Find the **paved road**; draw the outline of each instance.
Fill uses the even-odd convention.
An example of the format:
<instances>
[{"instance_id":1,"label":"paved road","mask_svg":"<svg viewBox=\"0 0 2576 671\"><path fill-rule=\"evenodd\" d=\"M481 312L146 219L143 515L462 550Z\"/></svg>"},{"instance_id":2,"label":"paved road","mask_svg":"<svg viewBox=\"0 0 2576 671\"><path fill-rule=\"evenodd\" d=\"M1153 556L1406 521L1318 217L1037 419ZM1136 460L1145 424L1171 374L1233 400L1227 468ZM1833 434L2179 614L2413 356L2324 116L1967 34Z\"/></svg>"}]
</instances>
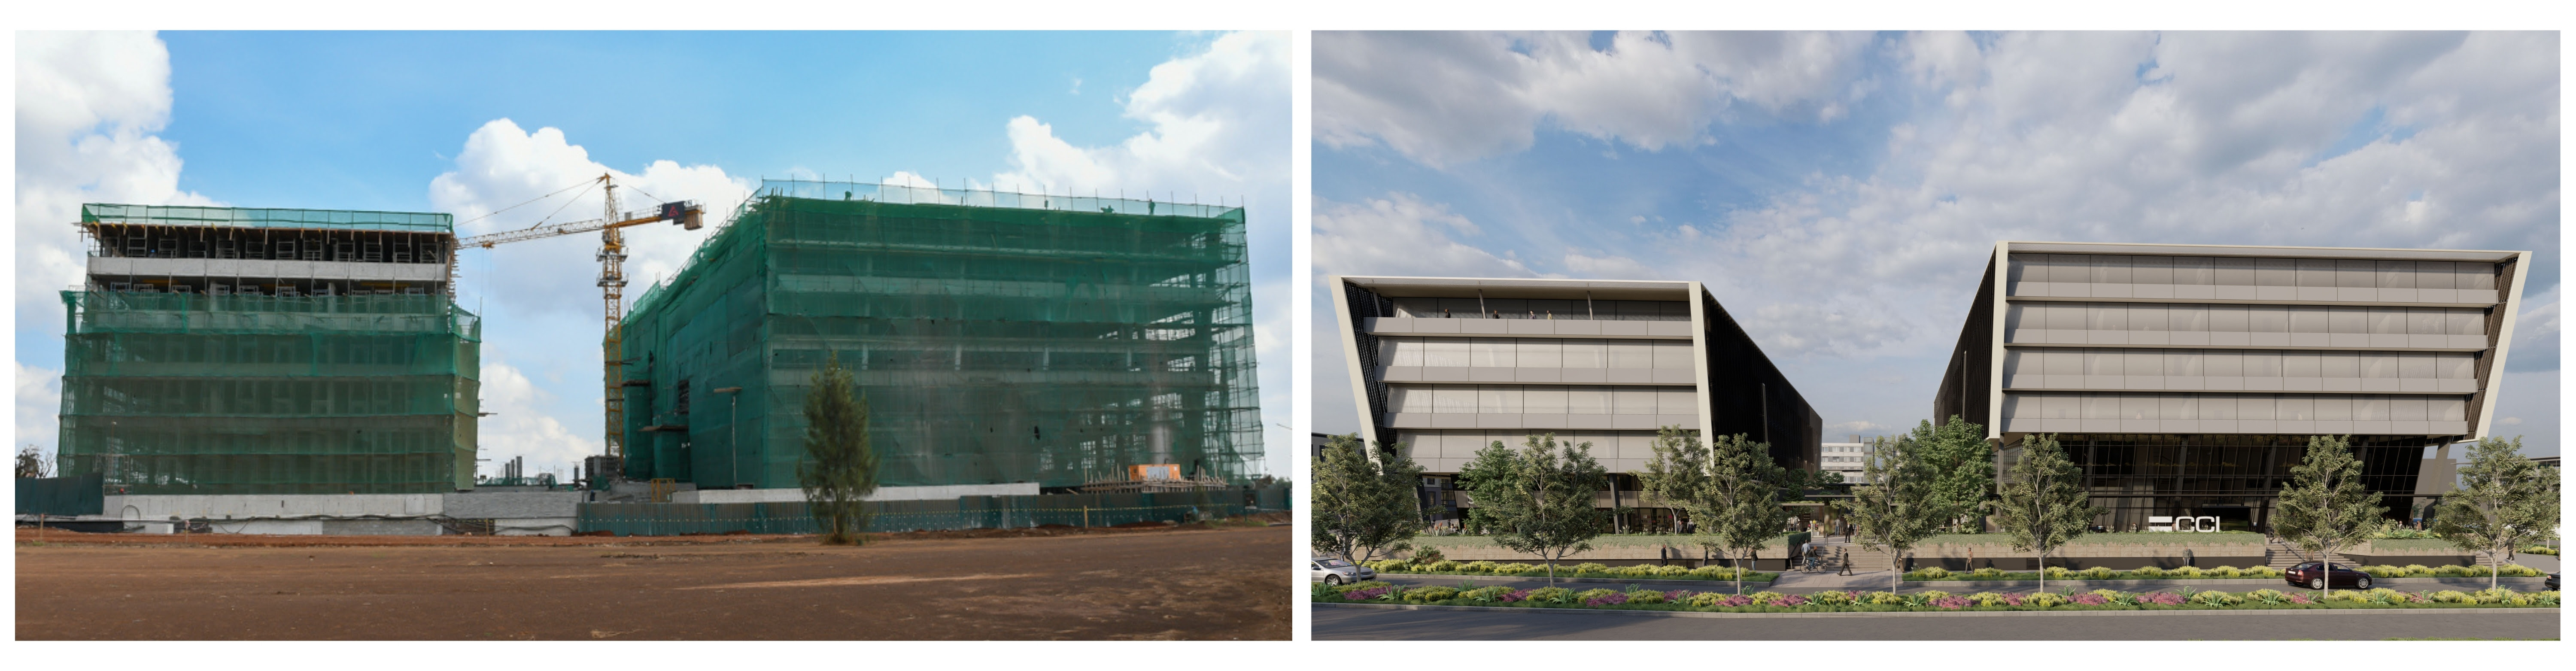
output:
<instances>
[{"instance_id":1,"label":"paved road","mask_svg":"<svg viewBox=\"0 0 2576 671\"><path fill-rule=\"evenodd\" d=\"M2062 615L1989 617L1895 617L1858 615L1832 618L1684 618L1552 613L1469 612L1312 607L1314 640L2127 640L2302 640L2416 638L2482 638L2555 639L2560 636L2559 613L2498 610L2364 612L2338 611L2279 614L2206 612L2185 616Z\"/></svg>"}]
</instances>

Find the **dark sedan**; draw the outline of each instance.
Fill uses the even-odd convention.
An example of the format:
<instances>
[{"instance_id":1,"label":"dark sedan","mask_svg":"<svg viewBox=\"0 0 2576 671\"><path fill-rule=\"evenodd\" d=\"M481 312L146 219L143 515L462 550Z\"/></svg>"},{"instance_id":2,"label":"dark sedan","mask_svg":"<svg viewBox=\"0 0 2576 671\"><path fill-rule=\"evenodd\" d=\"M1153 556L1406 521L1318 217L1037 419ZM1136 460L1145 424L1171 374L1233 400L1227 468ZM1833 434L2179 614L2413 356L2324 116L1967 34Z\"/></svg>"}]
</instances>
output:
<instances>
[{"instance_id":1,"label":"dark sedan","mask_svg":"<svg viewBox=\"0 0 2576 671\"><path fill-rule=\"evenodd\" d=\"M2332 567L2331 586L2322 562L2305 562L2286 570L2285 579L2291 585L2313 589L2343 588L2371 589L2372 577L2344 564L2337 564Z\"/></svg>"}]
</instances>

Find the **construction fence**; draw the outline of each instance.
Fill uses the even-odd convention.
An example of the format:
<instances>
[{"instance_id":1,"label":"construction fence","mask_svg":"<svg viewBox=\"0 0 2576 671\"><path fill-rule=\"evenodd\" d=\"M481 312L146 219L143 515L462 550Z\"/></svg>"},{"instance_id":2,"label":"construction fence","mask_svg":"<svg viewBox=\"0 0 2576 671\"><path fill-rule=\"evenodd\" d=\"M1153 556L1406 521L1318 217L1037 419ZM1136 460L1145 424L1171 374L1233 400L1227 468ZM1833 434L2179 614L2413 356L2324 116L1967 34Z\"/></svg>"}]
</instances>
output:
<instances>
[{"instance_id":1,"label":"construction fence","mask_svg":"<svg viewBox=\"0 0 2576 671\"><path fill-rule=\"evenodd\" d=\"M1243 212L1236 208L1121 200L772 180L671 279L644 292L624 322L627 477L767 488L794 487L805 427L801 410L813 375L835 358L853 373L888 487L1022 481L1063 488L1117 475L1133 464L1179 464L1186 473L1241 481L1260 467L1262 448Z\"/></svg>"},{"instance_id":2,"label":"construction fence","mask_svg":"<svg viewBox=\"0 0 2576 671\"><path fill-rule=\"evenodd\" d=\"M867 532L888 532L1026 528L1042 526L1103 527L1144 522L1177 522L1238 516L1254 510L1260 490L1239 487L1162 493L1074 494L1019 496L966 496L954 500L865 502L870 517ZM805 502L707 504L661 503L582 503L577 527L582 533L605 532L620 536L746 533L759 534L814 534L820 532Z\"/></svg>"},{"instance_id":3,"label":"construction fence","mask_svg":"<svg viewBox=\"0 0 2576 671\"><path fill-rule=\"evenodd\" d=\"M294 297L63 291L69 315L61 398L60 469L65 474L101 473L108 488L127 494L370 494L451 492L473 486L479 367L480 319L441 295Z\"/></svg>"}]
</instances>

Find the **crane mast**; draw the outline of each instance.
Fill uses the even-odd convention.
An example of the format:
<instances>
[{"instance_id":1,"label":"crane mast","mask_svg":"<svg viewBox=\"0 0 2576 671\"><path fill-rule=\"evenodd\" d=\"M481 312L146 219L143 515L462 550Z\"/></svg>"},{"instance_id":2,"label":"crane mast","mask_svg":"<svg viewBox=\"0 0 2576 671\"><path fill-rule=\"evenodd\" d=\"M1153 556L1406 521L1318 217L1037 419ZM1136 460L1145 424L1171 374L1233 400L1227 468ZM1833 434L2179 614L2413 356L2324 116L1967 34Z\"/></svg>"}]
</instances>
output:
<instances>
[{"instance_id":1,"label":"crane mast","mask_svg":"<svg viewBox=\"0 0 2576 671\"><path fill-rule=\"evenodd\" d=\"M620 213L612 174L599 177L605 196L601 219L540 225L464 238L456 243L461 247L490 248L499 244L597 231L603 236L596 258L602 266L596 284L602 289L605 321L602 345L605 453L612 461L623 464L624 387L622 340L623 290L628 283L622 269L627 256L621 228L667 220L681 225L687 230L696 230L702 227L702 207L692 200L663 203L653 212Z\"/></svg>"}]
</instances>

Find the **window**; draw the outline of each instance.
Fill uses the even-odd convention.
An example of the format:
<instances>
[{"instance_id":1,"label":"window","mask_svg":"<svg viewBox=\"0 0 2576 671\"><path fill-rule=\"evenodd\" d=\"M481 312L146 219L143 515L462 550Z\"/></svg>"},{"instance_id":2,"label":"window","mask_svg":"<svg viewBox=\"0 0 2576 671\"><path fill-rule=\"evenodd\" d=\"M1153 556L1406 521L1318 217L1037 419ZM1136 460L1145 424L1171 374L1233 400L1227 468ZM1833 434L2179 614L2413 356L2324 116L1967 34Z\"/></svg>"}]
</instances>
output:
<instances>
[{"instance_id":1,"label":"window","mask_svg":"<svg viewBox=\"0 0 2576 671\"><path fill-rule=\"evenodd\" d=\"M2130 304L2125 311L2130 331L2168 331L2167 306L2160 304Z\"/></svg>"},{"instance_id":2,"label":"window","mask_svg":"<svg viewBox=\"0 0 2576 671\"><path fill-rule=\"evenodd\" d=\"M1475 385L1435 385L1432 389L1434 396L1434 413L1475 413L1478 403Z\"/></svg>"},{"instance_id":3,"label":"window","mask_svg":"<svg viewBox=\"0 0 2576 671\"><path fill-rule=\"evenodd\" d=\"M2311 378L2322 377L2321 357L2317 351L2281 351L2282 365L2282 376L2286 378Z\"/></svg>"},{"instance_id":4,"label":"window","mask_svg":"<svg viewBox=\"0 0 2576 671\"><path fill-rule=\"evenodd\" d=\"M2122 375L2124 355L2119 350L2103 348L2084 349L2084 374L2099 376Z\"/></svg>"},{"instance_id":5,"label":"window","mask_svg":"<svg viewBox=\"0 0 2576 671\"><path fill-rule=\"evenodd\" d=\"M2329 333L2329 308L2322 306L2289 306L2289 333Z\"/></svg>"},{"instance_id":6,"label":"window","mask_svg":"<svg viewBox=\"0 0 2576 671\"><path fill-rule=\"evenodd\" d=\"M2401 335L2407 332L2407 309L2392 307L2369 307L2367 311L2367 332L2371 334Z\"/></svg>"},{"instance_id":7,"label":"window","mask_svg":"<svg viewBox=\"0 0 2576 671\"><path fill-rule=\"evenodd\" d=\"M2088 329L2102 331L2127 331L2126 308L2124 304L2116 303L2086 303L2085 312Z\"/></svg>"},{"instance_id":8,"label":"window","mask_svg":"<svg viewBox=\"0 0 2576 671\"><path fill-rule=\"evenodd\" d=\"M2199 304L2177 304L2166 306L2170 330L2177 332L2205 332L2210 330L2209 310L2210 306Z\"/></svg>"},{"instance_id":9,"label":"window","mask_svg":"<svg viewBox=\"0 0 2576 671\"><path fill-rule=\"evenodd\" d=\"M1571 414L1602 415L1611 414L1612 402L1608 387L1588 386L1567 387L1567 412Z\"/></svg>"},{"instance_id":10,"label":"window","mask_svg":"<svg viewBox=\"0 0 2576 671\"><path fill-rule=\"evenodd\" d=\"M1536 414L1563 414L1568 411L1566 387L1556 386L1534 386L1526 389L1522 412Z\"/></svg>"},{"instance_id":11,"label":"window","mask_svg":"<svg viewBox=\"0 0 2576 671\"><path fill-rule=\"evenodd\" d=\"M1564 368L1563 341L1558 339L1520 339L1517 344L1518 366L1525 368Z\"/></svg>"},{"instance_id":12,"label":"window","mask_svg":"<svg viewBox=\"0 0 2576 671\"><path fill-rule=\"evenodd\" d=\"M2138 284L2170 285L2175 283L2175 267L2173 257L2161 256L2132 256L2131 260L2132 274L2131 282Z\"/></svg>"},{"instance_id":13,"label":"window","mask_svg":"<svg viewBox=\"0 0 2576 671\"><path fill-rule=\"evenodd\" d=\"M2224 257L2213 259L2215 284L2229 286L2256 286L2258 281L2257 265L2254 258Z\"/></svg>"},{"instance_id":14,"label":"window","mask_svg":"<svg viewBox=\"0 0 2576 671\"><path fill-rule=\"evenodd\" d=\"M1515 339L1505 338L1474 338L1470 340L1471 367L1501 367L1508 368L1517 366L1516 345Z\"/></svg>"},{"instance_id":15,"label":"window","mask_svg":"<svg viewBox=\"0 0 2576 671\"><path fill-rule=\"evenodd\" d=\"M1604 344L1608 354L1608 369L1653 369L1653 342L1641 340L1607 340Z\"/></svg>"},{"instance_id":16,"label":"window","mask_svg":"<svg viewBox=\"0 0 2576 671\"><path fill-rule=\"evenodd\" d=\"M2328 318L2328 332L2338 334L2368 334L2369 313L2366 307L2330 307Z\"/></svg>"},{"instance_id":17,"label":"window","mask_svg":"<svg viewBox=\"0 0 2576 671\"><path fill-rule=\"evenodd\" d=\"M1606 359L1604 341L1595 339L1568 339L1563 341L1563 368L1598 369L1605 367Z\"/></svg>"},{"instance_id":18,"label":"window","mask_svg":"<svg viewBox=\"0 0 2576 671\"><path fill-rule=\"evenodd\" d=\"M1691 370L1694 356L1691 341L1666 341L1653 341L1653 367L1657 369L1670 370Z\"/></svg>"},{"instance_id":19,"label":"window","mask_svg":"<svg viewBox=\"0 0 2576 671\"><path fill-rule=\"evenodd\" d=\"M2320 353L2322 377L2335 378L2356 378L2361 377L2359 353L2350 351L2330 351Z\"/></svg>"},{"instance_id":20,"label":"window","mask_svg":"<svg viewBox=\"0 0 2576 671\"><path fill-rule=\"evenodd\" d=\"M1660 408L1658 399L1659 391L1653 388L1619 387L1613 390L1615 414L1636 415L1657 414Z\"/></svg>"},{"instance_id":21,"label":"window","mask_svg":"<svg viewBox=\"0 0 2576 671\"><path fill-rule=\"evenodd\" d=\"M2446 309L2449 335L2476 336L2484 336L2483 324L2485 315L2485 310L2473 308L2454 308Z\"/></svg>"},{"instance_id":22,"label":"window","mask_svg":"<svg viewBox=\"0 0 2576 671\"><path fill-rule=\"evenodd\" d=\"M2297 286L2297 267L2292 259L2254 259L2254 286L2288 287Z\"/></svg>"},{"instance_id":23,"label":"window","mask_svg":"<svg viewBox=\"0 0 2576 671\"><path fill-rule=\"evenodd\" d=\"M1413 337L1386 337L1381 339L1381 343L1387 352L1386 359L1389 366L1410 367L1424 366L1425 343L1423 338Z\"/></svg>"},{"instance_id":24,"label":"window","mask_svg":"<svg viewBox=\"0 0 2576 671\"><path fill-rule=\"evenodd\" d=\"M2215 269L2212 257L2178 257L2173 260L2174 268L2174 285L2211 285L2216 283Z\"/></svg>"},{"instance_id":25,"label":"window","mask_svg":"<svg viewBox=\"0 0 2576 671\"><path fill-rule=\"evenodd\" d=\"M1423 365L1437 367L1464 367L1469 365L1469 341L1465 339L1447 338L1425 338L1425 344Z\"/></svg>"},{"instance_id":26,"label":"window","mask_svg":"<svg viewBox=\"0 0 2576 671\"><path fill-rule=\"evenodd\" d=\"M2359 352L2361 370L2359 377L2371 379L2393 379L2402 377L2401 357L2398 353L2382 352ZM2431 369L2431 356L2420 356L2420 362L2423 372L2429 373Z\"/></svg>"}]
</instances>

